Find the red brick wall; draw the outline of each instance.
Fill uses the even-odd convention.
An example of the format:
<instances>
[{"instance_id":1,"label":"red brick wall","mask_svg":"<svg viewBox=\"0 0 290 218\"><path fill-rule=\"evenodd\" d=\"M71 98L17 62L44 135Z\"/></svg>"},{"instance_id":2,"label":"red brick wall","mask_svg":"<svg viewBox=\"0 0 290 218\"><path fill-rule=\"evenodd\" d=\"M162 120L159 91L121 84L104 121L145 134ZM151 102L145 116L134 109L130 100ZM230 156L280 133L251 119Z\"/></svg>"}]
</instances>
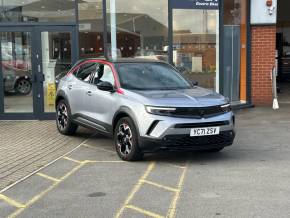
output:
<instances>
[{"instance_id":1,"label":"red brick wall","mask_svg":"<svg viewBox=\"0 0 290 218\"><path fill-rule=\"evenodd\" d=\"M252 38L252 57L251 55L252 63L251 69L252 77L252 96L253 104L257 105L266 104L272 104L272 86L270 73L275 62L276 37L276 26L252 26L251 30Z\"/></svg>"}]
</instances>

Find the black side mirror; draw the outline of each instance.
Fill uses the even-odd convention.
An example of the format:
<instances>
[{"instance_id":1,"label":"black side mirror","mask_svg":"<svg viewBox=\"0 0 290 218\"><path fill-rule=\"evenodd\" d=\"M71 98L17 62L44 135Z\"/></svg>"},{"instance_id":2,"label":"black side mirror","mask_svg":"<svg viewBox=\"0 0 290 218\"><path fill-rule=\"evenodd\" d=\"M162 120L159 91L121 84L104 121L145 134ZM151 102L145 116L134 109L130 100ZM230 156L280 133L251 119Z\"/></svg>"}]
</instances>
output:
<instances>
[{"instance_id":1,"label":"black side mirror","mask_svg":"<svg viewBox=\"0 0 290 218\"><path fill-rule=\"evenodd\" d=\"M196 81L191 81L192 85L194 86L198 86L198 82Z\"/></svg>"},{"instance_id":2,"label":"black side mirror","mask_svg":"<svg viewBox=\"0 0 290 218\"><path fill-rule=\"evenodd\" d=\"M110 82L102 81L103 82L99 82L97 85L97 88L103 91L113 92L115 91L114 87Z\"/></svg>"}]
</instances>

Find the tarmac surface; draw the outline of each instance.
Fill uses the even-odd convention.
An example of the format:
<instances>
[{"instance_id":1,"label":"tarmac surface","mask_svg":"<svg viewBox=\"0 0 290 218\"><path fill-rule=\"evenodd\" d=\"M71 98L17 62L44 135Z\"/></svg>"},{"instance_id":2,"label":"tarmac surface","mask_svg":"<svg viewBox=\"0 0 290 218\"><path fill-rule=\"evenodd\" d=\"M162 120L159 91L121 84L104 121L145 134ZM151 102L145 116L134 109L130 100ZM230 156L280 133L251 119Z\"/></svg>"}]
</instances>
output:
<instances>
[{"instance_id":1,"label":"tarmac surface","mask_svg":"<svg viewBox=\"0 0 290 218\"><path fill-rule=\"evenodd\" d=\"M261 108L249 109L238 112L237 117L237 137L234 145L217 154L203 152L163 153L147 155L143 161L130 163L121 161L117 156L113 147L112 140L96 135L90 137L87 133L79 133L80 142L72 152L64 154L55 162L37 172L25 180L18 183L0 194L0 217L25 217L29 218L56 217L158 217L259 217L290 217L290 211L290 118L289 107L285 106L278 111L274 111L269 108ZM51 125L48 120L47 125ZM55 137L59 137L56 133Z\"/></svg>"}]
</instances>

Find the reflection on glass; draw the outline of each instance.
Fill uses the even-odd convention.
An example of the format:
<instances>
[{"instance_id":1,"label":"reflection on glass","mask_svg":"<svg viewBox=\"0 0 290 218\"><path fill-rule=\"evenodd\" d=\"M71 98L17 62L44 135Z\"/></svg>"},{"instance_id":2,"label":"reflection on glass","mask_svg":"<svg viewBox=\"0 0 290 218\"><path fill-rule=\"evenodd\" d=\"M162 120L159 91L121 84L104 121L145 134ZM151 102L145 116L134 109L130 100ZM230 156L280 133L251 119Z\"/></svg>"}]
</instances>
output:
<instances>
[{"instance_id":1,"label":"reflection on glass","mask_svg":"<svg viewBox=\"0 0 290 218\"><path fill-rule=\"evenodd\" d=\"M247 82L246 84L247 58L246 60L247 54L246 47L247 41L247 0L224 0L224 35L223 39L224 51L224 59L223 63L224 69L223 71L225 80L223 88L223 94L228 97L234 103L245 103L247 98L246 94L246 90Z\"/></svg>"},{"instance_id":2,"label":"reflection on glass","mask_svg":"<svg viewBox=\"0 0 290 218\"><path fill-rule=\"evenodd\" d=\"M2 0L0 3L0 22L56 22L60 21L61 22L65 22L74 21L75 17L75 4L74 0Z\"/></svg>"},{"instance_id":3,"label":"reflection on glass","mask_svg":"<svg viewBox=\"0 0 290 218\"><path fill-rule=\"evenodd\" d=\"M71 48L70 33L48 32L41 32L42 50L42 67L45 80L43 83L44 95L44 112L55 112L55 104L56 90L59 80L67 73L71 66Z\"/></svg>"},{"instance_id":4,"label":"reflection on glass","mask_svg":"<svg viewBox=\"0 0 290 218\"><path fill-rule=\"evenodd\" d=\"M218 71L219 67L219 47L218 43L219 39L218 22L219 12L214 10L199 10L175 9L173 12L173 61L176 66L189 80L198 81L200 86L213 89L219 91ZM194 19L183 19L186 17L190 17Z\"/></svg>"},{"instance_id":5,"label":"reflection on glass","mask_svg":"<svg viewBox=\"0 0 290 218\"><path fill-rule=\"evenodd\" d=\"M33 112L32 84L31 77L32 79L31 62L31 45L30 32L1 32L0 35L1 43L2 67L2 71L4 82L4 113L18 113Z\"/></svg>"},{"instance_id":6,"label":"reflection on glass","mask_svg":"<svg viewBox=\"0 0 290 218\"><path fill-rule=\"evenodd\" d=\"M126 57L133 57L157 59L167 61L168 39L168 0L149 1L137 0L107 0L107 12L108 46L109 56Z\"/></svg>"},{"instance_id":7,"label":"reflection on glass","mask_svg":"<svg viewBox=\"0 0 290 218\"><path fill-rule=\"evenodd\" d=\"M102 0L96 0L92 1L79 1L78 5L78 9L79 17L78 15L79 23L79 47L80 51L79 53L81 58L97 57L104 56L103 33L103 11Z\"/></svg>"}]
</instances>

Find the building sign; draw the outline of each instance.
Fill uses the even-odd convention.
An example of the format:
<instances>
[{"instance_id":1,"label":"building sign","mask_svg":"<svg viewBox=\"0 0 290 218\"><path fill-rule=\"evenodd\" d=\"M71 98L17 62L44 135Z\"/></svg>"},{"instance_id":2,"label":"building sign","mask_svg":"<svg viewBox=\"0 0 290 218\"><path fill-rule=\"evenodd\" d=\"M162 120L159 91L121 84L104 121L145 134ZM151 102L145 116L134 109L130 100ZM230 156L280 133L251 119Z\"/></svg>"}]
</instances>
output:
<instances>
[{"instance_id":1,"label":"building sign","mask_svg":"<svg viewBox=\"0 0 290 218\"><path fill-rule=\"evenodd\" d=\"M254 25L266 25L270 24L275 25L277 21L277 0L273 0L271 3L271 5L266 5L267 1L265 0L254 0L252 1L251 2L251 24Z\"/></svg>"},{"instance_id":2,"label":"building sign","mask_svg":"<svg viewBox=\"0 0 290 218\"><path fill-rule=\"evenodd\" d=\"M213 10L218 10L219 8L219 0L171 0L171 4L173 8L186 9L186 8L195 9Z\"/></svg>"}]
</instances>

